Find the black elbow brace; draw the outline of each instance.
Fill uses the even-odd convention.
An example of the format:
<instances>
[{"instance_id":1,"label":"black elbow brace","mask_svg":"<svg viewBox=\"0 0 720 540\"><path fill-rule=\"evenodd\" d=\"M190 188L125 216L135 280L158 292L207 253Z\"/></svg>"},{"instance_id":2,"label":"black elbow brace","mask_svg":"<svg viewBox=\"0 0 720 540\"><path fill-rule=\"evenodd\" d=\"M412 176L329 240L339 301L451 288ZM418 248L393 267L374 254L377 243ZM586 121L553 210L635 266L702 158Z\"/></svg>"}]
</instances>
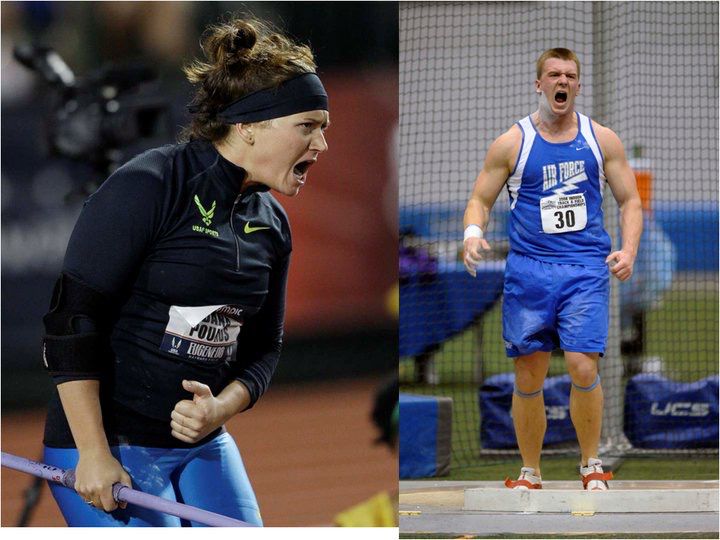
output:
<instances>
[{"instance_id":1,"label":"black elbow brace","mask_svg":"<svg viewBox=\"0 0 720 540\"><path fill-rule=\"evenodd\" d=\"M56 283L49 312L43 317L46 333L43 343L43 359L45 367L53 377L88 379L99 378L104 370L103 366L109 355L109 347L106 333L102 332L109 305L108 298L72 276L62 273Z\"/></svg>"}]
</instances>

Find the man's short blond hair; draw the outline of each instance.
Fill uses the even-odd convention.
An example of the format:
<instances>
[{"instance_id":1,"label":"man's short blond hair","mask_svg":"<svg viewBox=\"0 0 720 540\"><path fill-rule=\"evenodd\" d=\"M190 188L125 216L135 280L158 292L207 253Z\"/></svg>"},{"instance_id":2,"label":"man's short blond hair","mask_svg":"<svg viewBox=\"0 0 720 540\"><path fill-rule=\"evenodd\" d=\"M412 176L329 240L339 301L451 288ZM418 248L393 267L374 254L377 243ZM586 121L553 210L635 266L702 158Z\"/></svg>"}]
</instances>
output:
<instances>
[{"instance_id":1,"label":"man's short blond hair","mask_svg":"<svg viewBox=\"0 0 720 540\"><path fill-rule=\"evenodd\" d=\"M541 54L537 61L536 67L537 75L537 79L540 79L542 75L542 71L545 61L552 58L557 58L563 60L574 61L576 64L578 72L578 80L580 77L580 62L576 54L572 50L565 48L553 48L547 50Z\"/></svg>"}]
</instances>

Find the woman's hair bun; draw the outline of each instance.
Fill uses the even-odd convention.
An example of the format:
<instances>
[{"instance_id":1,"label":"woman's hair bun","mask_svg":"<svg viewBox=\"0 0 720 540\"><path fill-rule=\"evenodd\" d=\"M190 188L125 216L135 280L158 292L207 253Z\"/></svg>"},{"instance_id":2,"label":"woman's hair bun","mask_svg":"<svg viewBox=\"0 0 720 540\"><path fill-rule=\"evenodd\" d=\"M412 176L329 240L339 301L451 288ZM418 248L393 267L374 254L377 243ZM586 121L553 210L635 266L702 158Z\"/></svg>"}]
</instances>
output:
<instances>
[{"instance_id":1,"label":"woman's hair bun","mask_svg":"<svg viewBox=\"0 0 720 540\"><path fill-rule=\"evenodd\" d=\"M257 41L257 32L253 25L245 21L240 20L236 20L231 24L234 31L230 37L228 52L237 53L243 50L251 50Z\"/></svg>"},{"instance_id":2,"label":"woman's hair bun","mask_svg":"<svg viewBox=\"0 0 720 540\"><path fill-rule=\"evenodd\" d=\"M258 39L258 30L252 22L238 19L210 27L206 33L203 42L203 48L209 60L221 68L228 67L247 60Z\"/></svg>"}]
</instances>

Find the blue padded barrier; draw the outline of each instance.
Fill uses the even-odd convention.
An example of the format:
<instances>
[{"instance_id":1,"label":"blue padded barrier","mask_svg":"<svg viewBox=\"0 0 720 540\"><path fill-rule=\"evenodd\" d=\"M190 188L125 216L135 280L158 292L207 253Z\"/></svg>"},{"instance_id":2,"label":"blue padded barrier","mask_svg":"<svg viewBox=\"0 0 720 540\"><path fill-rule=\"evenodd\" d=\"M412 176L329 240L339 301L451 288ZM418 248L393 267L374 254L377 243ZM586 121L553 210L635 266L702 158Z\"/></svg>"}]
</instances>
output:
<instances>
[{"instance_id":1,"label":"blue padded barrier","mask_svg":"<svg viewBox=\"0 0 720 540\"><path fill-rule=\"evenodd\" d=\"M634 446L641 448L718 448L718 385L719 377L716 375L691 383L671 381L657 374L643 373L633 377L626 386L625 407L625 434Z\"/></svg>"},{"instance_id":2,"label":"blue padded barrier","mask_svg":"<svg viewBox=\"0 0 720 540\"><path fill-rule=\"evenodd\" d=\"M399 397L400 417L400 478L420 478L448 475L450 468L451 446L452 399L444 397L411 395L401 393Z\"/></svg>"}]
</instances>

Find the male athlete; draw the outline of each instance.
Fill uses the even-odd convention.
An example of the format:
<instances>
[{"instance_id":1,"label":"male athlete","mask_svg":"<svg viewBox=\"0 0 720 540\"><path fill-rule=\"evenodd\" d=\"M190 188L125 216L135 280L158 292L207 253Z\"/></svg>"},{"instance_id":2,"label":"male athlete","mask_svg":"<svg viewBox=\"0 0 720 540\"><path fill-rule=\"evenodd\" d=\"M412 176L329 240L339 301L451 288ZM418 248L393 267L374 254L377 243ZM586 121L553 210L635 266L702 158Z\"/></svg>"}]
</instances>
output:
<instances>
[{"instance_id":1,"label":"male athlete","mask_svg":"<svg viewBox=\"0 0 720 540\"><path fill-rule=\"evenodd\" d=\"M507 354L515 362L515 385L512 402L513 420L523 464L518 480L506 480L506 486L516 489L541 489L540 456L547 422L542 391L553 348L561 347L571 379L570 412L581 450L581 474L584 490L607 490L612 473L604 473L598 456L603 406L603 396L597 361L604 353L608 331L609 271L622 282L631 277L642 230L641 203L633 173L627 161L621 141L613 131L576 112L574 104L580 89L580 62L572 50L557 48L545 51L537 61L536 91L539 97L539 109L515 124L491 144L464 214L464 265L473 277L484 250L491 249L484 236L492 206L505 184L510 196L509 252L505 275L503 311L503 336ZM611 241L603 226L602 204L604 181L608 183L621 211L622 249L610 253Z\"/></svg>"}]
</instances>

